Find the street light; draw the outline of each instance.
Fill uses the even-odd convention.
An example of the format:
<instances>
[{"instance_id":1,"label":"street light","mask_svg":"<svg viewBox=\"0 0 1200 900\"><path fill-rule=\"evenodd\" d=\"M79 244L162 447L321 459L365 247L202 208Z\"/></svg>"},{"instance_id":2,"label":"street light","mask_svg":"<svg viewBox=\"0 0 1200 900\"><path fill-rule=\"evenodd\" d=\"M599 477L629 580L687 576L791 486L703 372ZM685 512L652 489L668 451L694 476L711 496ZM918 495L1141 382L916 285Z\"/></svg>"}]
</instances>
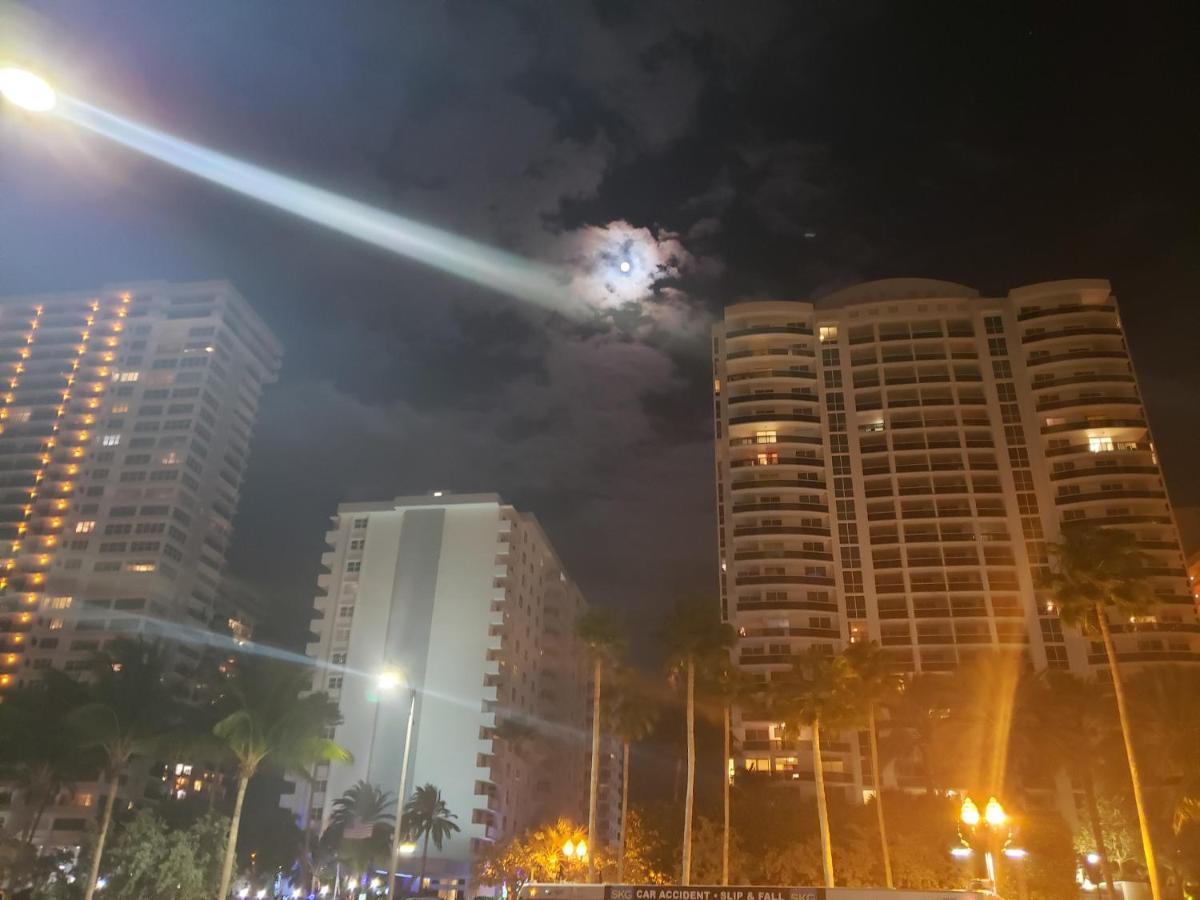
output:
<instances>
[{"instance_id":1,"label":"street light","mask_svg":"<svg viewBox=\"0 0 1200 900\"><path fill-rule=\"evenodd\" d=\"M975 838L982 846L988 878L994 891L996 887L996 869L993 849L999 842L1006 856L1015 860L1026 858L1026 851L1005 846L1011 835L1010 818L997 797L991 796L986 803L982 815L977 804L969 797L964 798L960 810L960 820L965 829L962 846L951 851L956 858L965 859L972 855L967 836Z\"/></svg>"},{"instance_id":2,"label":"street light","mask_svg":"<svg viewBox=\"0 0 1200 900\"><path fill-rule=\"evenodd\" d=\"M415 713L416 690L408 681L403 672L398 669L392 668L383 671L377 676L376 683L381 692L389 692L400 687L407 685L410 693L405 736L402 752L401 769L398 787L396 792L397 802L397 813L393 829L392 845L388 860L387 875L387 900L394 900L395 896L398 855L411 855L416 849L414 844L401 841L402 826L402 816L411 747L411 742Z\"/></svg>"},{"instance_id":3,"label":"street light","mask_svg":"<svg viewBox=\"0 0 1200 900\"><path fill-rule=\"evenodd\" d=\"M53 109L57 101L56 93L44 79L23 69L7 67L0 69L0 93L10 102L28 111L37 112L46 112Z\"/></svg>"}]
</instances>

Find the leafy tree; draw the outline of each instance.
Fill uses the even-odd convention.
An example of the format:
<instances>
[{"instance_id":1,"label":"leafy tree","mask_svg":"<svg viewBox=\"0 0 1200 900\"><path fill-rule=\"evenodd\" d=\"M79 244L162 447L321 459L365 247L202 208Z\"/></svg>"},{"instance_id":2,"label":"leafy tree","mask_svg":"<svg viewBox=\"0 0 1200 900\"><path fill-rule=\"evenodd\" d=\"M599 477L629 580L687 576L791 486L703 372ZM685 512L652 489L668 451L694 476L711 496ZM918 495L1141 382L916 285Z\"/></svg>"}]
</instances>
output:
<instances>
[{"instance_id":1,"label":"leafy tree","mask_svg":"<svg viewBox=\"0 0 1200 900\"><path fill-rule=\"evenodd\" d=\"M825 653L817 646L799 656L789 677L770 684L769 703L776 718L783 723L790 739L798 741L803 730L807 729L811 735L813 767L820 832L821 860L825 887L835 886L828 808L820 744L821 726L837 729L852 719L854 707L855 673L845 656Z\"/></svg>"},{"instance_id":2,"label":"leafy tree","mask_svg":"<svg viewBox=\"0 0 1200 900\"><path fill-rule=\"evenodd\" d=\"M438 788L430 783L417 788L404 805L401 829L416 840L422 840L422 852L419 884L424 890L429 844L431 840L437 850L441 850L446 839L452 834L461 831L455 821L456 815L448 809Z\"/></svg>"},{"instance_id":3,"label":"leafy tree","mask_svg":"<svg viewBox=\"0 0 1200 900\"><path fill-rule=\"evenodd\" d=\"M1149 762L1149 770L1157 774L1159 803L1175 834L1179 834L1188 824L1200 824L1200 672L1192 666L1171 665L1147 668L1130 680L1130 692L1137 700L1134 717L1140 741Z\"/></svg>"},{"instance_id":4,"label":"leafy tree","mask_svg":"<svg viewBox=\"0 0 1200 900\"><path fill-rule=\"evenodd\" d=\"M1144 557L1136 548L1136 537L1131 533L1074 523L1063 526L1063 541L1049 546L1054 564L1043 585L1050 590L1062 621L1084 633L1098 630L1102 638L1113 686L1121 732L1124 742L1134 801L1153 900L1161 900L1162 892L1153 845L1142 779L1133 742L1133 722L1111 630L1108 611L1111 606L1124 621L1149 614L1155 607L1155 600L1144 575Z\"/></svg>"},{"instance_id":5,"label":"leafy tree","mask_svg":"<svg viewBox=\"0 0 1200 900\"><path fill-rule=\"evenodd\" d=\"M84 900L90 900L94 894L121 777L134 757L147 755L160 745L170 731L174 697L166 682L162 650L157 646L141 641L115 640L106 651L95 656L88 702L72 711L67 717L68 724L79 736L82 747L98 749L102 757L101 782L107 785L107 795L84 889Z\"/></svg>"},{"instance_id":6,"label":"leafy tree","mask_svg":"<svg viewBox=\"0 0 1200 900\"><path fill-rule=\"evenodd\" d=\"M218 816L205 816L186 829L170 829L156 813L147 811L139 814L117 834L105 858L108 870L106 895L123 900L156 900L165 896L178 900L201 900L212 896L220 875L221 854L229 820Z\"/></svg>"},{"instance_id":7,"label":"leafy tree","mask_svg":"<svg viewBox=\"0 0 1200 900\"><path fill-rule=\"evenodd\" d=\"M609 612L597 609L588 611L581 617L576 626L577 637L586 645L592 665L593 703L589 794L588 833L593 853L588 858L588 882L596 882L594 855L599 848L595 837L598 833L597 824L600 754L602 682L603 672L606 664L611 664L624 649L625 641L623 632L615 617Z\"/></svg>"},{"instance_id":8,"label":"leafy tree","mask_svg":"<svg viewBox=\"0 0 1200 900\"><path fill-rule=\"evenodd\" d=\"M883 703L887 715L881 730L881 760L919 760L927 794L934 795L946 782L943 762L951 712L954 705L954 683L950 676L939 674L919 674L903 678L897 693Z\"/></svg>"},{"instance_id":9,"label":"leafy tree","mask_svg":"<svg viewBox=\"0 0 1200 900\"><path fill-rule=\"evenodd\" d=\"M880 767L877 715L878 710L897 695L900 683L879 646L873 642L850 644L844 654L855 675L854 694L857 708L865 714L870 741L872 780L875 787L875 807L877 816L885 884L888 889L894 889L894 884L884 808L884 798Z\"/></svg>"},{"instance_id":10,"label":"leafy tree","mask_svg":"<svg viewBox=\"0 0 1200 900\"><path fill-rule=\"evenodd\" d=\"M738 837L713 820L703 816L697 816L693 833L693 877L698 884L745 884L751 881L751 861Z\"/></svg>"},{"instance_id":11,"label":"leafy tree","mask_svg":"<svg viewBox=\"0 0 1200 900\"><path fill-rule=\"evenodd\" d=\"M673 674L684 678L686 686L686 705L687 775L682 846L681 885L691 884L693 812L695 792L696 749L695 744L695 692L697 673L704 675L727 659L734 641L734 629L718 620L716 604L685 602L676 605L668 615L663 630L669 665Z\"/></svg>"},{"instance_id":12,"label":"leafy tree","mask_svg":"<svg viewBox=\"0 0 1200 900\"><path fill-rule=\"evenodd\" d=\"M240 822L248 784L262 766L269 765L288 771L305 771L318 761L350 760L350 754L324 735L338 722L337 708L324 693L299 695L311 687L311 673L306 669L268 657L248 656L239 660L220 703L225 714L213 728L214 735L226 744L236 763L238 783L234 808L223 861L218 900L225 900L231 883Z\"/></svg>"},{"instance_id":13,"label":"leafy tree","mask_svg":"<svg viewBox=\"0 0 1200 900\"><path fill-rule=\"evenodd\" d=\"M1044 771L1052 777L1058 772L1066 772L1083 791L1092 844L1088 849L1099 854L1102 874L1112 896L1116 896L1113 872L1097 799L1095 762L1103 756L1114 722L1096 684L1057 670L1046 670L1035 678L1026 678L1022 686L1015 730L1029 734L1029 758L1023 761L1026 767Z\"/></svg>"},{"instance_id":14,"label":"leafy tree","mask_svg":"<svg viewBox=\"0 0 1200 900\"><path fill-rule=\"evenodd\" d=\"M57 670L48 670L43 679L12 692L0 704L0 775L20 796L29 816L18 838L26 844L32 845L45 809L64 793L73 793L75 780L94 770L95 761L80 752L79 741L69 730L67 714L84 701L85 695L83 686Z\"/></svg>"},{"instance_id":15,"label":"leafy tree","mask_svg":"<svg viewBox=\"0 0 1200 900\"><path fill-rule=\"evenodd\" d=\"M629 787L630 779L631 745L646 738L652 731L659 715L659 708L637 684L630 674L626 673L618 684L617 695L612 714L614 730L622 742L623 762L622 795L621 808L623 812L617 857L617 883L625 883L625 852L628 835Z\"/></svg>"},{"instance_id":16,"label":"leafy tree","mask_svg":"<svg viewBox=\"0 0 1200 900\"><path fill-rule=\"evenodd\" d=\"M568 860L561 850L567 841L577 843L587 839L583 827L565 818L561 818L554 822L546 824L492 846L475 861L475 877L478 882L485 885L497 885L504 883L517 887L526 882L552 882L561 880L572 867L580 865L573 859Z\"/></svg>"}]
</instances>

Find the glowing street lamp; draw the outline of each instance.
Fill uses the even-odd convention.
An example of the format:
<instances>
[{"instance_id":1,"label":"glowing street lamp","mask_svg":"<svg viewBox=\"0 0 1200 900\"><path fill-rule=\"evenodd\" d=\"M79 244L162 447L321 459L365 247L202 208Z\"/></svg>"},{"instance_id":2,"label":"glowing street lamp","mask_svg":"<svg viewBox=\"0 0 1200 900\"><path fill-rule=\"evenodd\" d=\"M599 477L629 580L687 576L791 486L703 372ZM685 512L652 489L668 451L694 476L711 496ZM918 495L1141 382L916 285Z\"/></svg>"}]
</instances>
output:
<instances>
[{"instance_id":1,"label":"glowing street lamp","mask_svg":"<svg viewBox=\"0 0 1200 900\"><path fill-rule=\"evenodd\" d=\"M1000 803L995 797L991 797L987 802L984 813L984 818L987 824L993 828L998 828L1006 824L1008 820L1007 814Z\"/></svg>"},{"instance_id":2,"label":"glowing street lamp","mask_svg":"<svg viewBox=\"0 0 1200 900\"><path fill-rule=\"evenodd\" d=\"M13 104L30 112L46 112L52 110L57 101L56 93L44 79L23 69L8 67L0 69L0 94Z\"/></svg>"},{"instance_id":3,"label":"glowing street lamp","mask_svg":"<svg viewBox=\"0 0 1200 900\"><path fill-rule=\"evenodd\" d=\"M401 768L398 787L396 792L398 813L402 812L411 751L411 743L415 714L416 688L411 685L403 672L395 667L383 671L376 677L376 686L383 693L388 693L405 686L409 688L409 703L406 728L401 760ZM393 830L392 844L387 867L387 900L394 900L396 891L397 862L400 855L411 855L416 849L415 844L401 841L402 831L398 814L396 824Z\"/></svg>"},{"instance_id":4,"label":"glowing street lamp","mask_svg":"<svg viewBox=\"0 0 1200 900\"><path fill-rule=\"evenodd\" d=\"M962 845L951 850L952 855L959 859L967 859L974 853L967 838L972 837L978 840L982 847L988 878L994 890L996 885L996 875L994 847L1000 846L1007 857L1014 860L1022 860L1028 855L1026 850L1007 846L1007 841L1012 837L1011 819L998 799L992 795L981 812L978 805L969 797L964 798L960 811Z\"/></svg>"},{"instance_id":5,"label":"glowing street lamp","mask_svg":"<svg viewBox=\"0 0 1200 900\"><path fill-rule=\"evenodd\" d=\"M976 804L969 797L963 800L960 812L960 818L963 823L969 827L973 828L977 826L981 819L980 812Z\"/></svg>"}]
</instances>

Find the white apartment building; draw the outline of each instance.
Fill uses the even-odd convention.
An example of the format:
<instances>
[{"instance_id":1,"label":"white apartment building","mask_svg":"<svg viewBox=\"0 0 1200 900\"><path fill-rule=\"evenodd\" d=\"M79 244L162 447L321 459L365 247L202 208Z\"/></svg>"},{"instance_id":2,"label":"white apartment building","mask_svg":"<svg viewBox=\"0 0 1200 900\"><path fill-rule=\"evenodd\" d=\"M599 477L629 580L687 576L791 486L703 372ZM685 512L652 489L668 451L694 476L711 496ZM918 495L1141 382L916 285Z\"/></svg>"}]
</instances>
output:
<instances>
[{"instance_id":1,"label":"white apartment building","mask_svg":"<svg viewBox=\"0 0 1200 900\"><path fill-rule=\"evenodd\" d=\"M990 299L963 285L920 279L890 279L851 287L814 302L755 302L730 306L714 330L714 394L722 612L738 632L737 661L760 680L789 667L793 653L812 644L836 648L855 640L877 640L903 672L947 672L986 648L1017 648L1034 664L1086 672L1103 662L1103 648L1068 631L1036 587L1036 576L1047 564L1046 542L1058 539L1062 522L1079 520L1132 531L1152 563L1148 572L1161 605L1148 622L1113 622L1120 658L1131 663L1200 661L1200 636L1179 540L1114 296L1107 280L1073 280L1027 286ZM811 779L806 748L784 748L774 724L738 721L744 768L767 776ZM832 782L856 793L863 781L850 745L831 743Z\"/></svg>"},{"instance_id":2,"label":"white apartment building","mask_svg":"<svg viewBox=\"0 0 1200 900\"><path fill-rule=\"evenodd\" d=\"M93 654L115 635L166 636L171 668L182 678L193 673L206 652L202 636L214 628L228 633L245 618L222 590L225 559L263 386L275 380L282 352L275 337L228 282L177 283L152 282L117 285L94 291L0 299L0 692L51 667L83 673ZM67 807L46 812L46 844L70 844L76 839L95 796L81 787Z\"/></svg>"},{"instance_id":3,"label":"white apartment building","mask_svg":"<svg viewBox=\"0 0 1200 900\"><path fill-rule=\"evenodd\" d=\"M343 719L333 737L354 755L354 762L318 769L313 789L301 783L283 802L307 828L324 829L334 801L360 778L395 794L399 785L411 687L416 696L410 767L401 795L408 797L418 785L436 784L461 828L440 851L431 850L429 874L440 891L463 890L474 855L489 843L561 814L580 820L588 736L587 658L575 636L575 624L586 606L581 593L569 579L536 519L509 506L496 496L438 494L340 506L329 530L308 655L318 662L313 687L336 697ZM399 674L407 686L381 691L378 678L382 672Z\"/></svg>"}]
</instances>

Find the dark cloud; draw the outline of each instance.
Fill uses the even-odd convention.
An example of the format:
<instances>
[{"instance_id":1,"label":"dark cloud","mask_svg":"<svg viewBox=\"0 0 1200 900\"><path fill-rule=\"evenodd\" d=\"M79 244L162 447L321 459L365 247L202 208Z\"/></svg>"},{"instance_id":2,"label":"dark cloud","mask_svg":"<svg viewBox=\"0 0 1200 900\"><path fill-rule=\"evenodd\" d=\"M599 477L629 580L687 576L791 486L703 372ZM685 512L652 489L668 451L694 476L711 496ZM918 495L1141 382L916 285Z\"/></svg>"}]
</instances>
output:
<instances>
[{"instance_id":1,"label":"dark cloud","mask_svg":"<svg viewBox=\"0 0 1200 900\"><path fill-rule=\"evenodd\" d=\"M270 592L298 636L306 623L326 517L338 502L439 489L496 491L537 514L590 595L648 621L675 595L716 590L707 329L725 301L743 296L803 297L865 277L927 274L998 290L1042 278L1107 275L1115 281L1177 499L1200 503L1200 487L1184 468L1198 448L1181 404L1198 381L1190 304L1200 286L1196 257L1197 137L1171 99L1199 78L1188 22L1132 16L1120 24L1051 10L979 9L968 4L643 2L547 3L542 0L459 0L400 3L164 4L118 0L94 7L55 0L0 10L0 52L44 59L80 94L211 146L559 267L590 317L572 321L484 291L254 204L92 139L0 112L0 291L56 290L136 277L230 277L280 334L288 350L282 381L267 393L238 526L234 567Z\"/></svg>"}]
</instances>

